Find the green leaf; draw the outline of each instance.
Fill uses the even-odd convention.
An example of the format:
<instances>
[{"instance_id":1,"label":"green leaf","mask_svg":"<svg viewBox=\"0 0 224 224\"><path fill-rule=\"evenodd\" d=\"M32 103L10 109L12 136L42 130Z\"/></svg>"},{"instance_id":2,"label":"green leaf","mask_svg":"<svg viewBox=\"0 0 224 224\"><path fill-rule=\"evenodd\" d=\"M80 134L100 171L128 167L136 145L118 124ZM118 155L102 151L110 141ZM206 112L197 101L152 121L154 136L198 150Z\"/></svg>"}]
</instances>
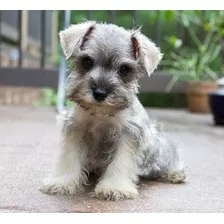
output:
<instances>
[{"instance_id":1,"label":"green leaf","mask_svg":"<svg viewBox=\"0 0 224 224\"><path fill-rule=\"evenodd\" d=\"M178 38L174 35L172 35L171 37L170 35L169 42L173 47L175 47L177 39Z\"/></svg>"},{"instance_id":2,"label":"green leaf","mask_svg":"<svg viewBox=\"0 0 224 224\"><path fill-rule=\"evenodd\" d=\"M217 80L218 78L217 74L208 67L206 68L207 72L207 75L213 80Z\"/></svg>"},{"instance_id":3,"label":"green leaf","mask_svg":"<svg viewBox=\"0 0 224 224\"><path fill-rule=\"evenodd\" d=\"M194 14L197 16L201 16L201 10L194 10Z\"/></svg>"},{"instance_id":4,"label":"green leaf","mask_svg":"<svg viewBox=\"0 0 224 224\"><path fill-rule=\"evenodd\" d=\"M182 14L181 16L182 22L185 27L189 27L190 23L188 18L186 14Z\"/></svg>"},{"instance_id":5,"label":"green leaf","mask_svg":"<svg viewBox=\"0 0 224 224\"><path fill-rule=\"evenodd\" d=\"M151 11L150 14L150 19L152 24L154 24L158 18L159 17L159 13L156 12L158 11ZM147 13L148 15L148 12Z\"/></svg>"},{"instance_id":6,"label":"green leaf","mask_svg":"<svg viewBox=\"0 0 224 224\"><path fill-rule=\"evenodd\" d=\"M206 51L206 46L205 45L201 45L199 48L199 50L203 55Z\"/></svg>"},{"instance_id":7,"label":"green leaf","mask_svg":"<svg viewBox=\"0 0 224 224\"><path fill-rule=\"evenodd\" d=\"M167 22L169 22L173 20L174 16L174 12L171 10L166 10L164 16L165 14L165 18Z\"/></svg>"},{"instance_id":8,"label":"green leaf","mask_svg":"<svg viewBox=\"0 0 224 224\"><path fill-rule=\"evenodd\" d=\"M211 25L209 23L205 23L204 26L204 30L206 31L210 31L211 29Z\"/></svg>"},{"instance_id":9,"label":"green leaf","mask_svg":"<svg viewBox=\"0 0 224 224\"><path fill-rule=\"evenodd\" d=\"M211 62L215 60L219 55L221 51L222 47L218 45L219 46L216 46L210 58L210 61L208 62Z\"/></svg>"},{"instance_id":10,"label":"green leaf","mask_svg":"<svg viewBox=\"0 0 224 224\"><path fill-rule=\"evenodd\" d=\"M179 79L178 76L174 76L168 84L166 88L166 91L168 92L172 91L171 90L174 86L178 80Z\"/></svg>"},{"instance_id":11,"label":"green leaf","mask_svg":"<svg viewBox=\"0 0 224 224\"><path fill-rule=\"evenodd\" d=\"M200 47L202 44L197 35L195 32L195 30L193 30L189 25L188 29L189 33L191 36L193 40L198 47Z\"/></svg>"}]
</instances>

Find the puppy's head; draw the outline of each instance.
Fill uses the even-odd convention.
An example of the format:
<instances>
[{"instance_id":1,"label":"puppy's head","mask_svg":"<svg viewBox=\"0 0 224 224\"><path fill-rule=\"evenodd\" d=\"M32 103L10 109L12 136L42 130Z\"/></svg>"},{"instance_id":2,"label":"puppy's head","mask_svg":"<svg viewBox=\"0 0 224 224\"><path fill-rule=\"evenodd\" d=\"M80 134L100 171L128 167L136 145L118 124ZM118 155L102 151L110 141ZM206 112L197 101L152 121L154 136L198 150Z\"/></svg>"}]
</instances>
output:
<instances>
[{"instance_id":1,"label":"puppy's head","mask_svg":"<svg viewBox=\"0 0 224 224\"><path fill-rule=\"evenodd\" d=\"M91 21L80 24L73 25L59 33L61 45L66 58L71 60L74 65L72 71L67 80L67 96L75 101L84 107L88 109L92 107L109 108L120 110L127 108L131 104L133 97L137 92L139 78L145 74L149 76L156 68L162 57L160 52L153 42L152 42L138 30L131 30L129 31L115 25L109 24L100 24Z\"/></svg>"}]
</instances>

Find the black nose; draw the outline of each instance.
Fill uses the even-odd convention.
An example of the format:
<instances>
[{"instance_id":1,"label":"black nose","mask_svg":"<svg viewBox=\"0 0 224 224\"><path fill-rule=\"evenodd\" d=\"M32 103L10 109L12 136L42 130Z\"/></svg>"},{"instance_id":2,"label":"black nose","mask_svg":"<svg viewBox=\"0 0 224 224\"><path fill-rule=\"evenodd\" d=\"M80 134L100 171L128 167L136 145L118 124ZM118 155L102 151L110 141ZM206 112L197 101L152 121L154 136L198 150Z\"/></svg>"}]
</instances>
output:
<instances>
[{"instance_id":1,"label":"black nose","mask_svg":"<svg viewBox=\"0 0 224 224\"><path fill-rule=\"evenodd\" d=\"M101 88L96 88L98 89L93 90L93 96L95 99L95 100L99 101L103 101L107 96L108 95L106 91L107 90L105 90Z\"/></svg>"}]
</instances>

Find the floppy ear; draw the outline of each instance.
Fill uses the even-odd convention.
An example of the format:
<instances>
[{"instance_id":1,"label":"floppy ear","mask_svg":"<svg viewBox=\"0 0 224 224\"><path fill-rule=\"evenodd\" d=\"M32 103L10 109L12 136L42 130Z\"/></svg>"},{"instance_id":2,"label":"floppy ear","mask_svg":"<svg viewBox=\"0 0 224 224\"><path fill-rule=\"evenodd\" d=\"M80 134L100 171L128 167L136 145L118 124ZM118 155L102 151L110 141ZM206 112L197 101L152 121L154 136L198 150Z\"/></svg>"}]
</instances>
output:
<instances>
[{"instance_id":1,"label":"floppy ear","mask_svg":"<svg viewBox=\"0 0 224 224\"><path fill-rule=\"evenodd\" d=\"M132 37L132 43L134 55L136 59L138 59L143 69L148 76L156 69L163 56L160 51L152 41L150 40L138 30L136 31L134 31Z\"/></svg>"},{"instance_id":2,"label":"floppy ear","mask_svg":"<svg viewBox=\"0 0 224 224\"><path fill-rule=\"evenodd\" d=\"M68 59L71 57L71 56L76 54L83 46L85 41L87 41L96 23L93 21L89 21L80 24L74 25L72 25L68 28L64 30L59 32L60 44L61 42L62 49L67 60Z\"/></svg>"}]
</instances>

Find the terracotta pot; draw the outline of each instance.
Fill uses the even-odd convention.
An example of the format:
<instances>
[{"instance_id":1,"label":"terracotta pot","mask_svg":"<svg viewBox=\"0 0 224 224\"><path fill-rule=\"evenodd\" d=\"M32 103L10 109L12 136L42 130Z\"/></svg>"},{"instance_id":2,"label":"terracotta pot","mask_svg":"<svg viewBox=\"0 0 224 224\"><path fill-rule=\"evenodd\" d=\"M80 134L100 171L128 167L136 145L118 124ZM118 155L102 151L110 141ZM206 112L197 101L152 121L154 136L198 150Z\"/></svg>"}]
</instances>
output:
<instances>
[{"instance_id":1,"label":"terracotta pot","mask_svg":"<svg viewBox=\"0 0 224 224\"><path fill-rule=\"evenodd\" d=\"M216 83L211 81L203 81L201 82L189 82L187 86L187 96L188 108L191 112L204 113L208 113L210 112L208 96L208 93L216 91L218 87Z\"/></svg>"}]
</instances>

